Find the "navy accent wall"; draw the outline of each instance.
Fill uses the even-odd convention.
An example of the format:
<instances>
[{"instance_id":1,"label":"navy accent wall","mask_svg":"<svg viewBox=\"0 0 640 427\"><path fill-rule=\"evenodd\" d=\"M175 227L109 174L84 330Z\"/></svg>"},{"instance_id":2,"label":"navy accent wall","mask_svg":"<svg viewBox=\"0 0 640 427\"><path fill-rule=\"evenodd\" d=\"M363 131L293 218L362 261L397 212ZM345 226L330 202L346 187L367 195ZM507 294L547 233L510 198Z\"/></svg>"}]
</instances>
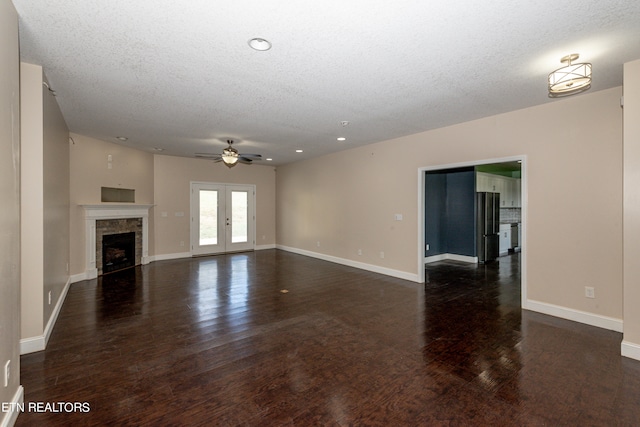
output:
<instances>
[{"instance_id":1,"label":"navy accent wall","mask_svg":"<svg viewBox=\"0 0 640 427\"><path fill-rule=\"evenodd\" d=\"M426 257L446 253L468 256L477 256L475 229L475 171L473 167L430 172L425 173L425 243L430 245L429 251L425 251Z\"/></svg>"},{"instance_id":2,"label":"navy accent wall","mask_svg":"<svg viewBox=\"0 0 640 427\"><path fill-rule=\"evenodd\" d=\"M427 173L425 181L425 243L429 244L429 251L425 251L426 256L431 256L439 254L446 253L445 238L446 231L442 226L444 221L446 210L446 175L442 173Z\"/></svg>"}]
</instances>

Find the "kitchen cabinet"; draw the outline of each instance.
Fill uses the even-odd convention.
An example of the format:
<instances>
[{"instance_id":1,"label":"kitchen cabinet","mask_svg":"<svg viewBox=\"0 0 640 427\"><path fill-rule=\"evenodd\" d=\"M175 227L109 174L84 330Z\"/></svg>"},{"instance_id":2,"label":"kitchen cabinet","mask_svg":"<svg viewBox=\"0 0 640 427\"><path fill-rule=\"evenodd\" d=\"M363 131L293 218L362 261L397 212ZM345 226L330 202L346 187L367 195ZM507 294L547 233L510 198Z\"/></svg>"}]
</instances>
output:
<instances>
[{"instance_id":1,"label":"kitchen cabinet","mask_svg":"<svg viewBox=\"0 0 640 427\"><path fill-rule=\"evenodd\" d=\"M514 181L514 207L521 207L521 179L517 179L515 180Z\"/></svg>"},{"instance_id":2,"label":"kitchen cabinet","mask_svg":"<svg viewBox=\"0 0 640 427\"><path fill-rule=\"evenodd\" d=\"M495 192L500 193L504 192L504 185L501 179L501 176L485 173L478 172L476 175L476 192Z\"/></svg>"},{"instance_id":3,"label":"kitchen cabinet","mask_svg":"<svg viewBox=\"0 0 640 427\"><path fill-rule=\"evenodd\" d=\"M490 176L487 174L481 173L477 173L476 176L476 191L479 192L491 192L494 191L490 189Z\"/></svg>"},{"instance_id":4,"label":"kitchen cabinet","mask_svg":"<svg viewBox=\"0 0 640 427\"><path fill-rule=\"evenodd\" d=\"M521 199L521 180L514 178L491 174L480 172L476 173L476 192L496 192L500 193L500 207L506 208L515 207L521 207L520 197Z\"/></svg>"},{"instance_id":5,"label":"kitchen cabinet","mask_svg":"<svg viewBox=\"0 0 640 427\"><path fill-rule=\"evenodd\" d=\"M511 243L511 223L507 224L500 224L499 233L499 254L500 256L508 254Z\"/></svg>"},{"instance_id":6,"label":"kitchen cabinet","mask_svg":"<svg viewBox=\"0 0 640 427\"><path fill-rule=\"evenodd\" d=\"M521 193L520 188L521 180L512 178L506 178L505 183L505 198L504 196L505 203L501 207L521 207L521 201L520 203Z\"/></svg>"}]
</instances>

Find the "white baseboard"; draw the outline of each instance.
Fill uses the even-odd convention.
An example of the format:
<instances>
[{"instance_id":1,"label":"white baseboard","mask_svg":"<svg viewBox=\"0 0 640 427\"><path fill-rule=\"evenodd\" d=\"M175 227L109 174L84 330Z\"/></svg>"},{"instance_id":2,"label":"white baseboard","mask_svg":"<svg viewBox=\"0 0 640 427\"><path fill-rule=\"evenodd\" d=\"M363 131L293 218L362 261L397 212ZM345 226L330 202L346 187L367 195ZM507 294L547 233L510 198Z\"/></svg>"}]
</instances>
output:
<instances>
[{"instance_id":1,"label":"white baseboard","mask_svg":"<svg viewBox=\"0 0 640 427\"><path fill-rule=\"evenodd\" d=\"M20 354L22 355L40 351L45 349L62 307L71 284L71 277L69 277L59 297L43 332L43 335L26 338L20 340Z\"/></svg>"},{"instance_id":2,"label":"white baseboard","mask_svg":"<svg viewBox=\"0 0 640 427\"><path fill-rule=\"evenodd\" d=\"M23 355L36 352L43 351L46 347L45 338L43 334L39 336L35 336L33 337L20 339L20 354Z\"/></svg>"},{"instance_id":3,"label":"white baseboard","mask_svg":"<svg viewBox=\"0 0 640 427\"><path fill-rule=\"evenodd\" d=\"M21 384L17 390L12 399L10 403L12 410L6 412L0 423L0 427L12 427L14 426L20 412L17 408L22 405L24 401L24 390Z\"/></svg>"},{"instance_id":4,"label":"white baseboard","mask_svg":"<svg viewBox=\"0 0 640 427\"><path fill-rule=\"evenodd\" d=\"M192 254L189 252L182 252L184 253L161 254L157 255L149 256L149 262L168 260L188 258L192 257ZM273 244L269 244L267 245L256 245L254 250L258 250L275 249L277 245Z\"/></svg>"},{"instance_id":5,"label":"white baseboard","mask_svg":"<svg viewBox=\"0 0 640 427\"><path fill-rule=\"evenodd\" d=\"M622 341L621 346L621 355L625 357L631 358L636 360L640 360L640 344L632 343L628 341Z\"/></svg>"},{"instance_id":6,"label":"white baseboard","mask_svg":"<svg viewBox=\"0 0 640 427\"><path fill-rule=\"evenodd\" d=\"M585 324L619 332L623 332L623 323L622 319L618 319L573 309L533 300L527 300L522 308L528 310L537 312Z\"/></svg>"},{"instance_id":7,"label":"white baseboard","mask_svg":"<svg viewBox=\"0 0 640 427\"><path fill-rule=\"evenodd\" d=\"M478 258L476 257L467 256L448 253L441 254L427 257L424 258L424 263L426 264L444 260L452 260L464 262L469 263L478 263Z\"/></svg>"},{"instance_id":8,"label":"white baseboard","mask_svg":"<svg viewBox=\"0 0 640 427\"><path fill-rule=\"evenodd\" d=\"M89 279L86 273L86 272L82 272L84 273L75 274L70 276L70 283L75 283L86 280L90 280Z\"/></svg>"},{"instance_id":9,"label":"white baseboard","mask_svg":"<svg viewBox=\"0 0 640 427\"><path fill-rule=\"evenodd\" d=\"M417 274L410 273L378 266L355 261L314 252L280 245L276 245L276 248L282 250L331 262L381 274L415 282L420 282Z\"/></svg>"},{"instance_id":10,"label":"white baseboard","mask_svg":"<svg viewBox=\"0 0 640 427\"><path fill-rule=\"evenodd\" d=\"M71 284L70 279L68 279L57 301L53 311L48 321L44 332L45 340L45 347L49 340L51 334L56 322L65 300Z\"/></svg>"},{"instance_id":11,"label":"white baseboard","mask_svg":"<svg viewBox=\"0 0 640 427\"><path fill-rule=\"evenodd\" d=\"M257 245L255 246L255 250L260 250L275 249L276 247L276 245L274 244L267 244L265 245Z\"/></svg>"},{"instance_id":12,"label":"white baseboard","mask_svg":"<svg viewBox=\"0 0 640 427\"><path fill-rule=\"evenodd\" d=\"M178 259L186 258L190 258L192 256L190 252L183 252L183 253L161 254L157 255L149 256L149 262Z\"/></svg>"}]
</instances>

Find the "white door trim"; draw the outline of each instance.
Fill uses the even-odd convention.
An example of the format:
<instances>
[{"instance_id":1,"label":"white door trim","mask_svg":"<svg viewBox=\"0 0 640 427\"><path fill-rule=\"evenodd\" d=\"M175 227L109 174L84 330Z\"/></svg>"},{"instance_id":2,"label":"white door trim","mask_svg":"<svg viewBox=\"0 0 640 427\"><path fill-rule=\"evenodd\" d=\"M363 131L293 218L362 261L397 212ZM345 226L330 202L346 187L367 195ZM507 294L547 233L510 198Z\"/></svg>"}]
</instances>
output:
<instances>
[{"instance_id":1,"label":"white door trim","mask_svg":"<svg viewBox=\"0 0 640 427\"><path fill-rule=\"evenodd\" d=\"M528 202L527 191L528 187L527 158L526 154L508 157L488 159L451 164L428 166L418 168L418 238L417 259L418 283L425 283L425 266L424 262L425 234L425 172L430 171L476 166L487 164L500 163L516 161L521 161L521 217L522 221L521 238L522 238L521 245L521 303L523 308L527 306L527 230L527 208Z\"/></svg>"},{"instance_id":2,"label":"white door trim","mask_svg":"<svg viewBox=\"0 0 640 427\"><path fill-rule=\"evenodd\" d=\"M210 255L223 253L255 250L256 216L255 202L256 200L256 186L251 184L218 183L214 182L190 181L190 256L203 255ZM197 225L199 220L195 217L199 214L199 204L196 193L205 187L219 192L218 216L218 244L208 246L211 250L200 250L198 231ZM247 191L248 195L249 220L247 232L248 241L245 243L232 243L230 230L231 226L226 220L227 218L226 207L231 198L230 195L235 190Z\"/></svg>"}]
</instances>

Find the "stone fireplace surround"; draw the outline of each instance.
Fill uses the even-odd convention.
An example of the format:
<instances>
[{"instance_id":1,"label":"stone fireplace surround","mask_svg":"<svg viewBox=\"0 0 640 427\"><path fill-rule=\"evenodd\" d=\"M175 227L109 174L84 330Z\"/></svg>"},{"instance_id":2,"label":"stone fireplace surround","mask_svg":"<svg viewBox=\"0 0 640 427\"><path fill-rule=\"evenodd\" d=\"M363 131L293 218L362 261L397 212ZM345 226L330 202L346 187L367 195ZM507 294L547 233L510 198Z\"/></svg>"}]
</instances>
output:
<instances>
[{"instance_id":1,"label":"stone fireplace surround","mask_svg":"<svg viewBox=\"0 0 640 427\"><path fill-rule=\"evenodd\" d=\"M122 219L96 220L96 267L99 275L118 270L115 266L114 270L106 271L104 263L104 254L103 250L105 241L116 241L124 236L133 233L134 237L133 252L133 266L141 264L142 250L142 218L128 218Z\"/></svg>"},{"instance_id":2,"label":"stone fireplace surround","mask_svg":"<svg viewBox=\"0 0 640 427\"><path fill-rule=\"evenodd\" d=\"M142 219L142 241L140 259L140 264L144 265L149 263L148 246L148 227L149 209L154 205L130 204L117 204L103 203L101 204L89 204L81 205L85 212L85 231L86 251L85 256L86 262L85 273L86 279L92 279L98 276L98 267L96 262L97 256L97 244L102 244L97 241L96 228L96 221L101 220L138 219ZM137 261L138 255L135 256Z\"/></svg>"}]
</instances>

